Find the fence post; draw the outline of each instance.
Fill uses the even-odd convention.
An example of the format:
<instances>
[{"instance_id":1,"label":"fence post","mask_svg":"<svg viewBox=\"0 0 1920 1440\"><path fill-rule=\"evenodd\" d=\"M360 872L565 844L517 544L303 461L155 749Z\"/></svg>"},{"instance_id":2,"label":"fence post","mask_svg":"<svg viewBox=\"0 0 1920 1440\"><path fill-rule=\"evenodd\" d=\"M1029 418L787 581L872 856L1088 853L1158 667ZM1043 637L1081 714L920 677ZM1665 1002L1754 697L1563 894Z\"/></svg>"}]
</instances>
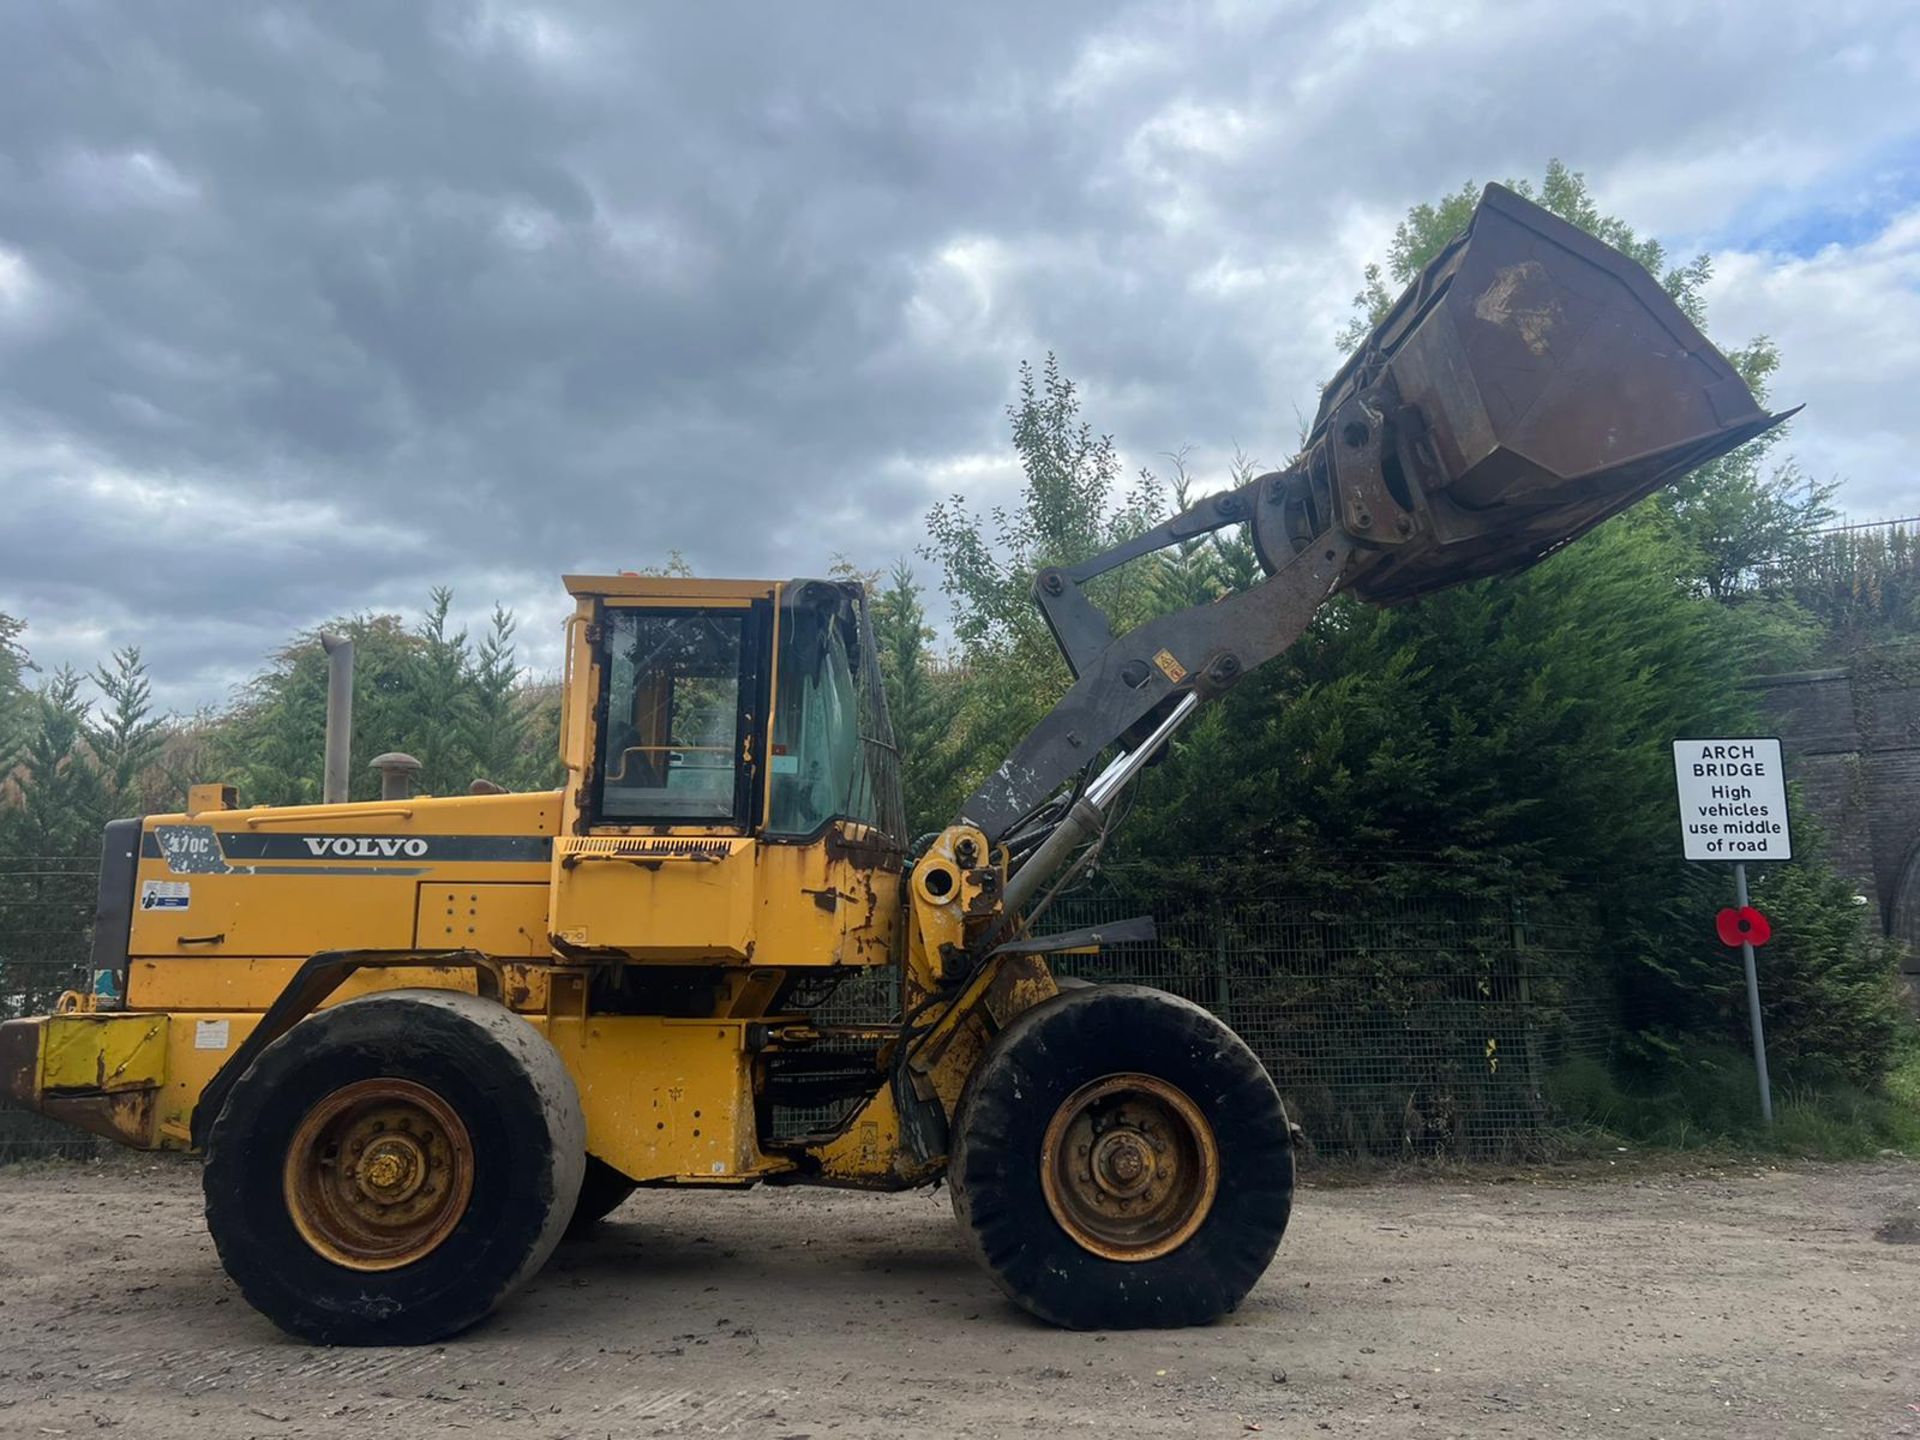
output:
<instances>
[{"instance_id":1,"label":"fence post","mask_svg":"<svg viewBox=\"0 0 1920 1440\"><path fill-rule=\"evenodd\" d=\"M1517 894L1509 900L1510 932L1520 1008L1518 1022L1525 1044L1526 1082L1525 1094L1536 1126L1543 1125L1548 1118L1540 1027L1536 1024L1531 987L1531 971L1527 948L1526 917L1524 902Z\"/></svg>"},{"instance_id":2,"label":"fence post","mask_svg":"<svg viewBox=\"0 0 1920 1440\"><path fill-rule=\"evenodd\" d=\"M1216 900L1211 909L1214 925L1213 964L1213 1006L1216 1016L1231 1026L1231 991L1228 978L1228 962L1226 908L1223 902Z\"/></svg>"},{"instance_id":3,"label":"fence post","mask_svg":"<svg viewBox=\"0 0 1920 1440\"><path fill-rule=\"evenodd\" d=\"M1523 1007L1531 1005L1530 976L1524 964L1526 941L1525 914L1521 899L1516 895L1509 898L1509 924L1510 942L1520 1001Z\"/></svg>"}]
</instances>

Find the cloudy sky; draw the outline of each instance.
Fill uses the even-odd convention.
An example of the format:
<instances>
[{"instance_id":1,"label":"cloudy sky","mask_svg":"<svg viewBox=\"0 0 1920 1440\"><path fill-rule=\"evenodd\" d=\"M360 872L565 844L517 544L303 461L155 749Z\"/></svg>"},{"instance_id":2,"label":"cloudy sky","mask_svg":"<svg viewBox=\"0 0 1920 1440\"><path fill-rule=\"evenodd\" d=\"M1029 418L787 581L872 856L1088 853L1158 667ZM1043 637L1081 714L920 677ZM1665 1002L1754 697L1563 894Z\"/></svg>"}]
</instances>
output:
<instances>
[{"instance_id":1,"label":"cloudy sky","mask_svg":"<svg viewBox=\"0 0 1920 1440\"><path fill-rule=\"evenodd\" d=\"M1205 481L1234 449L1281 461L1330 369L1349 298L1407 206L1474 180L1535 175L1556 155L1587 174L1603 205L1684 254L1716 255L1710 328L1727 343L1769 332L1786 353L1774 399L1808 404L1789 448L1860 519L1920 511L1920 6L1905 3L1496 0L1190 5L509 4L505 3L122 4L40 1L0 11L0 611L26 616L35 659L89 666L111 646L138 642L170 707L221 701L286 635L343 611L417 611L430 584L451 584L469 614L499 598L521 613L527 660L551 664L563 605L559 573L655 564L676 548L704 575L818 573L837 553L870 567L913 553L930 501L956 491L990 502L1014 483L1003 412L1019 361L1056 349L1094 419L1140 464L1183 446Z\"/></svg>"}]
</instances>

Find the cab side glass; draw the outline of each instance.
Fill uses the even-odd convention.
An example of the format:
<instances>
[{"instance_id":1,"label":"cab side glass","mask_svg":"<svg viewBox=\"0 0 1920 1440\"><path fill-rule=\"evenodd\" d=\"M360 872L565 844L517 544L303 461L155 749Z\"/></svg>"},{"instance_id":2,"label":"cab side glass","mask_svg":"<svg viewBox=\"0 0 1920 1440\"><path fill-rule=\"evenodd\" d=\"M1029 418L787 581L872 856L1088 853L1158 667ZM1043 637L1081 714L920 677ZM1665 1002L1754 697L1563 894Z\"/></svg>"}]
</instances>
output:
<instances>
[{"instance_id":1,"label":"cab side glass","mask_svg":"<svg viewBox=\"0 0 1920 1440\"><path fill-rule=\"evenodd\" d=\"M845 818L873 823L874 807L863 752L857 696L847 646L849 637L834 615L796 612L784 635L779 662L779 686L771 761L772 774L768 829L771 833L799 836L810 835L832 819Z\"/></svg>"},{"instance_id":2,"label":"cab side glass","mask_svg":"<svg viewBox=\"0 0 1920 1440\"><path fill-rule=\"evenodd\" d=\"M741 736L746 612L704 612L621 609L606 612L605 715L600 734L598 814L607 821L724 822L735 820L744 742Z\"/></svg>"}]
</instances>

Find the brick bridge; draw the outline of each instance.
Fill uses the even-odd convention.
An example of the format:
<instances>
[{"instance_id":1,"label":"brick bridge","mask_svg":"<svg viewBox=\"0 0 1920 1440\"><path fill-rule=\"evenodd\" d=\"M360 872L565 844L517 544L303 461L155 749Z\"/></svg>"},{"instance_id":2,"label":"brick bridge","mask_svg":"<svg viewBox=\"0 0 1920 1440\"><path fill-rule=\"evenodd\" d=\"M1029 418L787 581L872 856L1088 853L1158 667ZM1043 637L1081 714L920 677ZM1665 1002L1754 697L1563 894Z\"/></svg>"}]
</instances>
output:
<instances>
[{"instance_id":1,"label":"brick bridge","mask_svg":"<svg viewBox=\"0 0 1920 1440\"><path fill-rule=\"evenodd\" d=\"M1834 868L1858 882L1861 894L1874 904L1886 933L1906 942L1908 978L1920 988L1920 644L1909 642L1856 651L1845 667L1775 675L1751 682L1777 725L1791 776L1800 782L1801 804L1824 828Z\"/></svg>"}]
</instances>

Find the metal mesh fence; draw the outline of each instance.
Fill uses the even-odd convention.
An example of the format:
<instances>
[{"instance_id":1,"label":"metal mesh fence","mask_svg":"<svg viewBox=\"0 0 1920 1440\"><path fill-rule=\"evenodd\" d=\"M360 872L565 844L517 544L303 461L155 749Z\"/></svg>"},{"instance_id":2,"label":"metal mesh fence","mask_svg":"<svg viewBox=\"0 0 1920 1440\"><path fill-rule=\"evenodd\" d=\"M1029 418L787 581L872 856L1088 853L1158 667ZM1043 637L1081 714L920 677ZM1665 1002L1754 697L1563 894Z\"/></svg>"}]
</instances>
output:
<instances>
[{"instance_id":1,"label":"metal mesh fence","mask_svg":"<svg viewBox=\"0 0 1920 1440\"><path fill-rule=\"evenodd\" d=\"M1157 941L1113 947L1096 956L1063 956L1055 970L1099 981L1144 984L1192 999L1225 1020L1259 1056L1316 1153L1376 1157L1443 1153L1482 1157L1531 1150L1556 1123L1547 1085L1552 1071L1573 1055L1599 1053L1609 1037L1605 1009L1576 984L1586 936L1580 926L1541 922L1517 899L1440 897L1334 908L1321 899L1282 896L1157 915ZM1120 919L1129 909L1114 898L1065 899L1048 921L1062 929Z\"/></svg>"},{"instance_id":2,"label":"metal mesh fence","mask_svg":"<svg viewBox=\"0 0 1920 1440\"><path fill-rule=\"evenodd\" d=\"M1386 903L1282 894L1223 905L1159 907L1156 941L1113 946L1097 956L1058 956L1055 970L1099 981L1145 984L1184 996L1219 1014L1260 1056L1316 1153L1345 1156L1506 1155L1534 1149L1556 1125L1548 1077L1571 1056L1603 1053L1613 1033L1608 1007L1578 984L1581 973L1592 974L1590 934L1582 924L1535 915L1517 898L1439 896ZM91 857L0 861L0 1015L44 1013L65 989L84 987L97 862ZM96 1142L0 1102L0 1157L92 1152ZM884 1022L897 1014L897 976L884 970L851 977L816 1014L825 1022ZM1048 932L1108 923L1140 910L1114 894L1065 897L1045 917ZM834 1112L808 1109L778 1114L780 1133L796 1134L830 1120Z\"/></svg>"},{"instance_id":3,"label":"metal mesh fence","mask_svg":"<svg viewBox=\"0 0 1920 1440\"><path fill-rule=\"evenodd\" d=\"M1224 905L1160 909L1155 941L1109 946L1097 955L1056 956L1055 973L1158 988L1194 1001L1224 1019L1261 1058L1316 1154L1368 1158L1446 1154L1483 1159L1536 1150L1559 1123L1549 1095L1551 1073L1573 1056L1602 1054L1612 1035L1608 1008L1578 983L1592 940L1584 923L1538 918L1519 898L1486 896L1331 904L1323 897L1281 895ZM818 1014L831 1023L881 1023L897 1013L895 977L891 972L850 980ZM1049 934L1111 923L1140 910L1112 894L1064 898L1038 928ZM777 1115L780 1133L796 1134L831 1123L839 1109L798 1109Z\"/></svg>"},{"instance_id":4,"label":"metal mesh fence","mask_svg":"<svg viewBox=\"0 0 1920 1440\"><path fill-rule=\"evenodd\" d=\"M98 856L0 859L0 1019L42 1013L52 1008L63 991L85 987L98 866ZM94 1153L99 1143L75 1130L21 1110L0 1097L0 1162L27 1156L84 1156Z\"/></svg>"}]
</instances>

